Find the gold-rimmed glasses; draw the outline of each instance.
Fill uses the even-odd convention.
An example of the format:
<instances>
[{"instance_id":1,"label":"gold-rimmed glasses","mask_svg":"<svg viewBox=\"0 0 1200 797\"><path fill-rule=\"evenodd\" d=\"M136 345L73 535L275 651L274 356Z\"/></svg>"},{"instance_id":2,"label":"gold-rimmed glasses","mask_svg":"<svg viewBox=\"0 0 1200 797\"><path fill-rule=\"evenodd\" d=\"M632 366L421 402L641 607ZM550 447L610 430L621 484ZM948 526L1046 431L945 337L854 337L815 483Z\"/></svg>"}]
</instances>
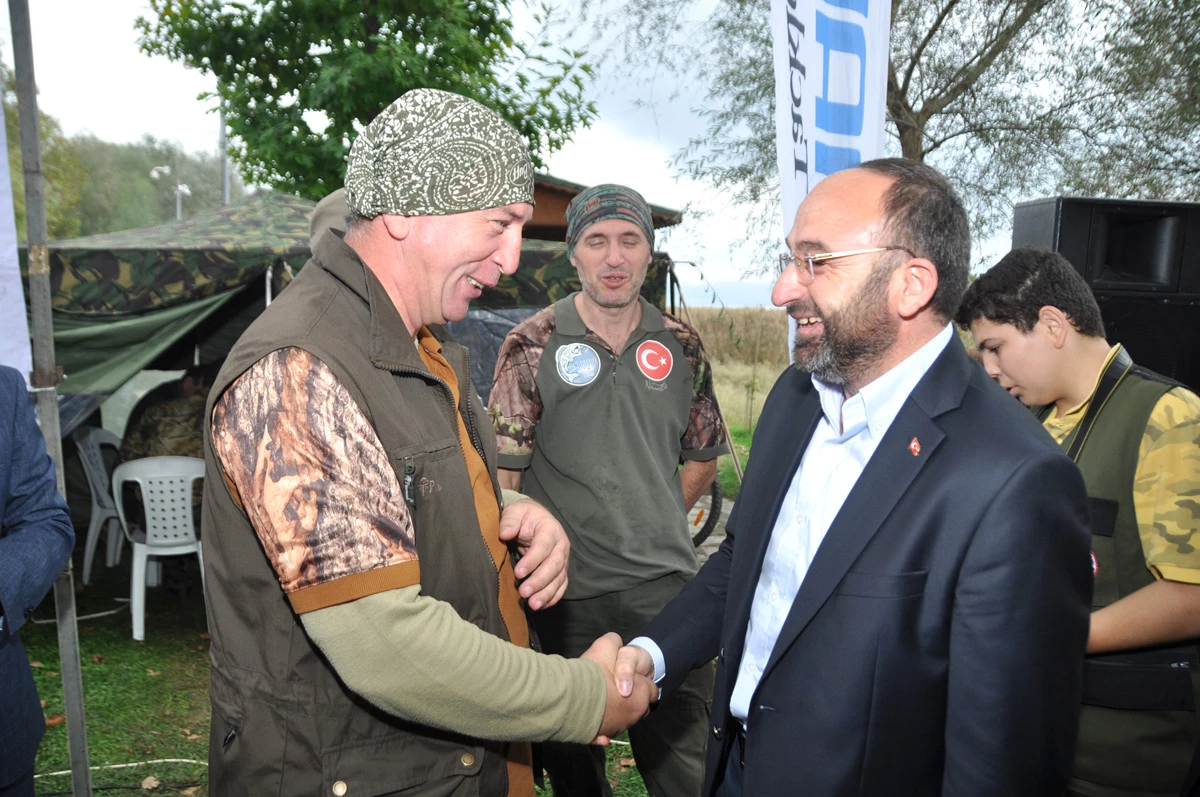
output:
<instances>
[{"instance_id":1,"label":"gold-rimmed glasses","mask_svg":"<svg viewBox=\"0 0 1200 797\"><path fill-rule=\"evenodd\" d=\"M797 278L802 285L811 284L815 278L815 269L818 264L834 259L888 251L905 251L911 258L917 255L905 246L888 246L838 252L818 253L780 254L779 259L779 272L781 276L790 266L797 265Z\"/></svg>"}]
</instances>

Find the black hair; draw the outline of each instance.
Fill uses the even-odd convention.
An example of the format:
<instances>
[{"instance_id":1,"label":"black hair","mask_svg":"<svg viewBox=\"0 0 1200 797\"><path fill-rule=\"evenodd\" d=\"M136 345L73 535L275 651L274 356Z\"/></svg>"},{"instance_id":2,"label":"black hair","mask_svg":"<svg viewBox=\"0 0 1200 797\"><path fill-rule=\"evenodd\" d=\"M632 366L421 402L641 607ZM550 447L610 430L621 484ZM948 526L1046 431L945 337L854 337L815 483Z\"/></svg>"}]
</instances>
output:
<instances>
[{"instance_id":1,"label":"black hair","mask_svg":"<svg viewBox=\"0 0 1200 797\"><path fill-rule=\"evenodd\" d=\"M953 318L969 281L970 259L970 230L966 211L961 199L947 178L934 168L918 161L898 158L888 158L863 162L858 168L894 177L895 181L882 196L887 231L893 238L880 245L899 245L932 262L938 273L938 285L931 302L932 308L947 320Z\"/></svg>"},{"instance_id":2,"label":"black hair","mask_svg":"<svg viewBox=\"0 0 1200 797\"><path fill-rule=\"evenodd\" d=\"M1041 247L1025 247L1012 250L990 269L974 281L967 290L955 319L963 328L980 318L999 324L1011 324L1023 333L1028 333L1037 324L1041 307L1052 306L1062 311L1077 331L1084 336L1104 338L1105 333L1099 307L1088 285L1082 276L1062 254Z\"/></svg>"}]
</instances>

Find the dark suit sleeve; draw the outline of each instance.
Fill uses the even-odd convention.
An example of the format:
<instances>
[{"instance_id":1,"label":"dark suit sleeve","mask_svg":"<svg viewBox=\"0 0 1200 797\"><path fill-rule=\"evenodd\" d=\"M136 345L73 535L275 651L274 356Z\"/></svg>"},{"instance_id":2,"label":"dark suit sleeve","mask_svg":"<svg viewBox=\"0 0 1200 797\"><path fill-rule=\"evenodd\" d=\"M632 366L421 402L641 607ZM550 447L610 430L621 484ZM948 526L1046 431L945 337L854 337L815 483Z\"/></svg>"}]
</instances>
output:
<instances>
[{"instance_id":1,"label":"dark suit sleeve","mask_svg":"<svg viewBox=\"0 0 1200 797\"><path fill-rule=\"evenodd\" d=\"M717 657L719 651L727 590L732 563L734 518L731 517L726 538L719 547L709 558L699 572L644 630L643 635L653 639L662 651L667 672L664 680L659 683L664 697L673 692L693 669Z\"/></svg>"},{"instance_id":2,"label":"dark suit sleeve","mask_svg":"<svg viewBox=\"0 0 1200 797\"><path fill-rule=\"evenodd\" d=\"M1081 695L1082 662L1088 633L1092 582L1086 500L1082 479L1074 465L1058 453L1045 453L1023 463L1001 487L977 529L964 560L955 593L951 633L943 796L954 797L1063 794L1071 771Z\"/></svg>"},{"instance_id":3,"label":"dark suit sleeve","mask_svg":"<svg viewBox=\"0 0 1200 797\"><path fill-rule=\"evenodd\" d=\"M46 452L44 439L37 425L23 381L14 370L0 368L0 406L13 408L2 422L8 427L0 430L0 436L7 437L9 446L0 441L0 453L7 449L8 461L0 463L1 495L6 497L0 522L0 609L3 613L3 628L0 632L0 644L18 632L27 614L39 603L68 561L74 542L74 534L65 502L57 491L53 462Z\"/></svg>"}]
</instances>

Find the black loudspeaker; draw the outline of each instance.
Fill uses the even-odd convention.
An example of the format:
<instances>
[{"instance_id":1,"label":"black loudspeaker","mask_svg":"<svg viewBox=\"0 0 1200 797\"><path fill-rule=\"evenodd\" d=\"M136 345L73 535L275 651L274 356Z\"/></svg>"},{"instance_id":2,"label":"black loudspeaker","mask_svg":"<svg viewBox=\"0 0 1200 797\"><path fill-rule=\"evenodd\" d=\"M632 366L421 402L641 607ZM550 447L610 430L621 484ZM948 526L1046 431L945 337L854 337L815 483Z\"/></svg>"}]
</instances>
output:
<instances>
[{"instance_id":1,"label":"black loudspeaker","mask_svg":"<svg viewBox=\"0 0 1200 797\"><path fill-rule=\"evenodd\" d=\"M1086 280L1099 302L1109 342L1123 344L1137 363L1188 385L1192 389L1200 392L1200 203L1061 197L1019 203L1014 210L1012 246L1044 246L1063 254Z\"/></svg>"}]
</instances>

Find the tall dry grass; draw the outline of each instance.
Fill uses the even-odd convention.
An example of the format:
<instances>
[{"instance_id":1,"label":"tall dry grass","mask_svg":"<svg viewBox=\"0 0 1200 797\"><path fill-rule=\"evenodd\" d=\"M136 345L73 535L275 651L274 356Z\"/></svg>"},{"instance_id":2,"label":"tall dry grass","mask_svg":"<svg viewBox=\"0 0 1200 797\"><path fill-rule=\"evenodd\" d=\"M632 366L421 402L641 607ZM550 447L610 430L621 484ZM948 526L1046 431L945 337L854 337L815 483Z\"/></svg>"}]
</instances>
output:
<instances>
[{"instance_id":1,"label":"tall dry grass","mask_svg":"<svg viewBox=\"0 0 1200 797\"><path fill-rule=\"evenodd\" d=\"M779 365L780 369L789 361L787 349L787 317L783 308L726 308L703 307L689 308L686 319L699 332L711 362Z\"/></svg>"},{"instance_id":2,"label":"tall dry grass","mask_svg":"<svg viewBox=\"0 0 1200 797\"><path fill-rule=\"evenodd\" d=\"M766 393L789 362L787 347L787 318L783 309L749 308L691 308L686 319L700 334L713 369L714 390L729 427L752 430L757 421Z\"/></svg>"}]
</instances>

